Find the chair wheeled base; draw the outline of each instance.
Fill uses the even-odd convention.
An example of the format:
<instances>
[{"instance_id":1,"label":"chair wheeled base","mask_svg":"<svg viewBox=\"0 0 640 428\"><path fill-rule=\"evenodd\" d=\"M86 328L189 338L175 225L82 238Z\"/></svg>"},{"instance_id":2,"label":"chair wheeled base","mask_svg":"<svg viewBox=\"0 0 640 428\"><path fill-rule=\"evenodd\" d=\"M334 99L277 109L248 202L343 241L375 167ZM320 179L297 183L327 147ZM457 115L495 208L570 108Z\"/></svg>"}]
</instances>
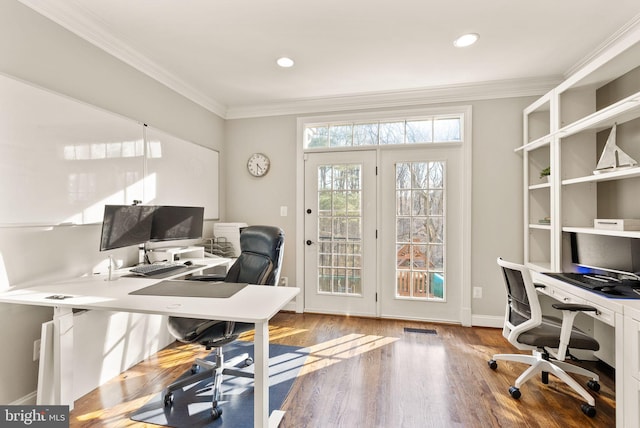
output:
<instances>
[{"instance_id":1,"label":"chair wheeled base","mask_svg":"<svg viewBox=\"0 0 640 428\"><path fill-rule=\"evenodd\" d=\"M235 367L242 363L246 367L253 364L253 359L246 353L235 357L225 362L221 347L217 347L216 350L215 362L197 358L192 366L191 371L192 375L186 378L175 382L168 386L163 392L163 400L165 408L173 406L173 392L206 379L211 378L213 382L212 389L212 408L211 413L214 420L222 415L222 410L218 403L223 376L226 375L250 378L254 377L253 373L241 370Z\"/></svg>"},{"instance_id":2,"label":"chair wheeled base","mask_svg":"<svg viewBox=\"0 0 640 428\"><path fill-rule=\"evenodd\" d=\"M586 402L581 405L581 409L588 417L594 417L596 413L595 402L594 398L589 394L585 388L581 385L572 377L568 373L589 377L590 379L586 384L589 389L596 392L600 391L599 376L595 373L575 365L562 361L550 360L548 353L538 350L533 350L532 355L520 354L495 354L492 359L488 361L489 367L495 371L498 367L497 360L511 361L531 365L516 380L514 385L509 388L509 393L513 399L519 399L521 396L520 387L530 379L540 373L541 377L542 383L548 384L548 375L552 374L567 384L575 391L584 398Z\"/></svg>"}]
</instances>

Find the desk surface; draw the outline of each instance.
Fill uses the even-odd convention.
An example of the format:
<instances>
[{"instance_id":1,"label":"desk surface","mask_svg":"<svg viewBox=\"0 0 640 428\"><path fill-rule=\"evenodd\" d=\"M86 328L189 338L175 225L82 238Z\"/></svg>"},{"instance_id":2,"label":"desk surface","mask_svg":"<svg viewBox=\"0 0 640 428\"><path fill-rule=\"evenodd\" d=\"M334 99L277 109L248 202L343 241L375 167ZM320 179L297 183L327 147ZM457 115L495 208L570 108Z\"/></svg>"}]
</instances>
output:
<instances>
[{"instance_id":1,"label":"desk surface","mask_svg":"<svg viewBox=\"0 0 640 428\"><path fill-rule=\"evenodd\" d=\"M0 302L55 307L64 307L82 309L93 309L166 315L196 318L208 318L251 323L268 321L272 317L300 292L297 287L277 287L249 285L231 297L222 299L195 297L169 296L129 295L129 293L167 279L135 277L126 277L128 270L118 270L113 277L118 279L107 281L107 275L96 275L54 282L49 284L33 285L26 288L13 287L6 291L0 293ZM46 298L54 295L72 296L61 300ZM182 276L186 272L180 272L175 276Z\"/></svg>"}]
</instances>

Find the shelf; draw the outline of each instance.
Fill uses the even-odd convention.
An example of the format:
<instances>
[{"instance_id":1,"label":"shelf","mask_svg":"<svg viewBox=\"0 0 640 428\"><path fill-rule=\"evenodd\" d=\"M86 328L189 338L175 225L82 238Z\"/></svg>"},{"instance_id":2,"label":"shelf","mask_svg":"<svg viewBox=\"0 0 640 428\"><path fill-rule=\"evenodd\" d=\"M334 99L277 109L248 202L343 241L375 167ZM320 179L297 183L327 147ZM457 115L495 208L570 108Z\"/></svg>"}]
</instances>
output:
<instances>
[{"instance_id":1,"label":"shelf","mask_svg":"<svg viewBox=\"0 0 640 428\"><path fill-rule=\"evenodd\" d=\"M546 188L550 188L551 186L552 185L548 182L544 182L546 183L542 183L528 186L529 190L533 190Z\"/></svg>"},{"instance_id":2,"label":"shelf","mask_svg":"<svg viewBox=\"0 0 640 428\"><path fill-rule=\"evenodd\" d=\"M640 167L635 167L631 168L621 169L616 171L608 172L586 176L563 180L562 181L562 185L568 185L589 182L598 182L616 180L628 178L632 178L640 176Z\"/></svg>"},{"instance_id":3,"label":"shelf","mask_svg":"<svg viewBox=\"0 0 640 428\"><path fill-rule=\"evenodd\" d=\"M616 123L621 124L640 117L640 92L638 92L605 108L593 113L562 128L555 133L562 139L586 130L593 130L598 131L612 127Z\"/></svg>"},{"instance_id":4,"label":"shelf","mask_svg":"<svg viewBox=\"0 0 640 428\"><path fill-rule=\"evenodd\" d=\"M548 134L515 149L514 148L514 153L522 150L529 151L537 149L546 146L550 145L553 134Z\"/></svg>"},{"instance_id":5,"label":"shelf","mask_svg":"<svg viewBox=\"0 0 640 428\"><path fill-rule=\"evenodd\" d=\"M544 224L533 223L529 224L529 229L549 230L550 231L551 229L551 225L549 224Z\"/></svg>"},{"instance_id":6,"label":"shelf","mask_svg":"<svg viewBox=\"0 0 640 428\"><path fill-rule=\"evenodd\" d=\"M621 231L613 230L597 229L590 227L563 227L562 230L564 232L570 232L590 234L612 236L625 237L636 238L640 238L640 231Z\"/></svg>"}]
</instances>

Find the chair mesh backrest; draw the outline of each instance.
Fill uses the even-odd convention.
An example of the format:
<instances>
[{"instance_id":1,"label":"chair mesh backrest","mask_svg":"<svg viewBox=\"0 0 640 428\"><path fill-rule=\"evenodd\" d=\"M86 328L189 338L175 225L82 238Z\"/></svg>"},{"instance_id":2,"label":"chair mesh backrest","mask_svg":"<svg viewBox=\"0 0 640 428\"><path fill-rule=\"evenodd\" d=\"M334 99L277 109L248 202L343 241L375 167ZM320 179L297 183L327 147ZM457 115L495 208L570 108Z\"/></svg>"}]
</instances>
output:
<instances>
[{"instance_id":1,"label":"chair mesh backrest","mask_svg":"<svg viewBox=\"0 0 640 428\"><path fill-rule=\"evenodd\" d=\"M507 290L508 301L510 309L509 320L513 325L518 325L527 320L531 319L531 310L523 276L521 271L501 266L503 273Z\"/></svg>"},{"instance_id":2,"label":"chair mesh backrest","mask_svg":"<svg viewBox=\"0 0 640 428\"><path fill-rule=\"evenodd\" d=\"M233 282L263 285L277 285L279 278L282 261L284 242L284 233L280 228L269 226L250 226L241 231L240 240L241 254L229 270L225 282Z\"/></svg>"}]
</instances>

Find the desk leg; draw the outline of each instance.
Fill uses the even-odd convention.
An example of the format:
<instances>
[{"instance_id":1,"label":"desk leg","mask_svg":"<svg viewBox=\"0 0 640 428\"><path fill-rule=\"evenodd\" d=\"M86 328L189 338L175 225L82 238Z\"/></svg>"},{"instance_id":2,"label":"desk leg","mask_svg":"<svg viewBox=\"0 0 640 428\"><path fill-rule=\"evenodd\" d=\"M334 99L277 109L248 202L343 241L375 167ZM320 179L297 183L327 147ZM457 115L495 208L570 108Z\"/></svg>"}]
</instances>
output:
<instances>
[{"instance_id":1,"label":"desk leg","mask_svg":"<svg viewBox=\"0 0 640 428\"><path fill-rule=\"evenodd\" d=\"M264 322L255 324L254 348L254 428L268 428L269 410L269 342L268 322Z\"/></svg>"},{"instance_id":2,"label":"desk leg","mask_svg":"<svg viewBox=\"0 0 640 428\"><path fill-rule=\"evenodd\" d=\"M54 307L53 362L53 380L55 390L53 395L55 402L51 404L69 405L69 410L73 410L73 314L72 309L68 308Z\"/></svg>"}]
</instances>

